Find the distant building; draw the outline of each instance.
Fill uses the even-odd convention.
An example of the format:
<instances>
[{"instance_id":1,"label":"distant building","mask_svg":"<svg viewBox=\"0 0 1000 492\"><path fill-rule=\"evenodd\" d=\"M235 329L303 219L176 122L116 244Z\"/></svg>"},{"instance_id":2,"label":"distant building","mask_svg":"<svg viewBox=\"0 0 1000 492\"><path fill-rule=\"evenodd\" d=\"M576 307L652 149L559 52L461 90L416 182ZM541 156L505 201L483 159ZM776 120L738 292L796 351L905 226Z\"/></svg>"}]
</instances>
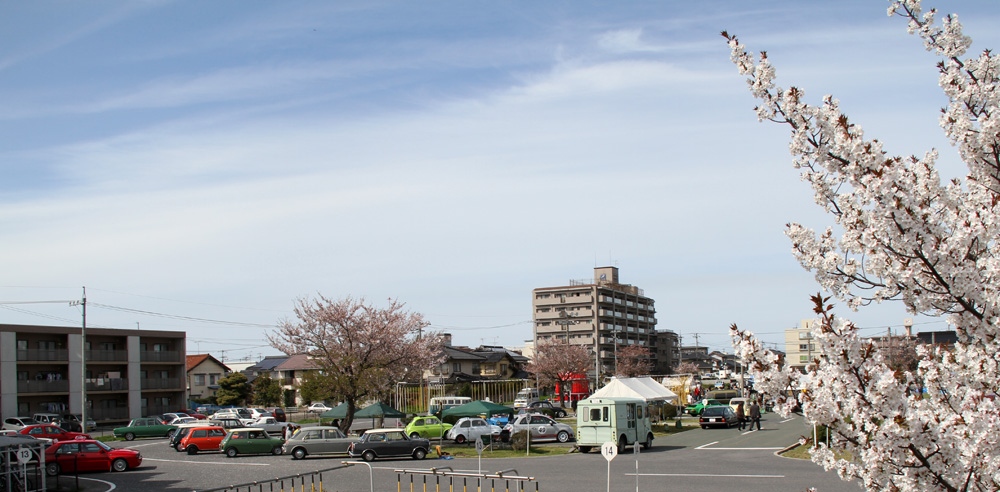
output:
<instances>
[{"instance_id":1,"label":"distant building","mask_svg":"<svg viewBox=\"0 0 1000 492\"><path fill-rule=\"evenodd\" d=\"M814 358L819 355L818 349L812 339L811 329L818 320L812 319L802 319L799 327L785 330L785 344L786 350L785 363L794 368L804 371ZM904 333L894 334L890 330L884 335L880 335L867 338L882 348L892 348L899 342L908 340L916 344L953 345L957 340L957 335L955 331L935 331L912 333L912 320L908 318L904 320Z\"/></svg>"},{"instance_id":2,"label":"distant building","mask_svg":"<svg viewBox=\"0 0 1000 492\"><path fill-rule=\"evenodd\" d=\"M653 373L659 375L674 374L680 360L680 354L679 337L677 333L671 330L660 330L656 332L655 351Z\"/></svg>"},{"instance_id":3,"label":"distant building","mask_svg":"<svg viewBox=\"0 0 1000 492\"><path fill-rule=\"evenodd\" d=\"M520 367L529 360L520 354L503 347L495 346L481 346L476 349L471 349L467 347L455 347L450 345L451 338L446 333L445 344L442 349L445 360L438 365L424 372L424 379L433 383L448 383L516 379L523 378L528 376Z\"/></svg>"},{"instance_id":4,"label":"distant building","mask_svg":"<svg viewBox=\"0 0 1000 492\"><path fill-rule=\"evenodd\" d=\"M682 346L680 349L680 363L691 363L697 365L700 373L711 372L716 369L716 361L709 355L708 347L702 346Z\"/></svg>"},{"instance_id":5,"label":"distant building","mask_svg":"<svg viewBox=\"0 0 1000 492\"><path fill-rule=\"evenodd\" d=\"M595 267L593 281L570 281L569 285L533 289L532 296L535 347L539 342L560 339L587 347L595 358L595 367L588 373L592 380L599 382L614 374L617 350L624 345L638 345L650 349L651 357L655 357L657 336L656 331L655 302L637 287L619 282L618 267Z\"/></svg>"},{"instance_id":6,"label":"distant building","mask_svg":"<svg viewBox=\"0 0 1000 492\"><path fill-rule=\"evenodd\" d=\"M308 355L304 354L298 354L287 357L283 362L274 367L273 372L277 372L278 375L277 379L282 386L282 389L285 394L292 392L295 404L300 406L306 403L299 390L304 378L307 373L319 370L320 366Z\"/></svg>"},{"instance_id":7,"label":"distant building","mask_svg":"<svg viewBox=\"0 0 1000 492\"><path fill-rule=\"evenodd\" d=\"M4 416L29 415L36 413L81 413L83 407L81 396L86 395L86 418L96 420L98 424L124 422L134 418L174 411L187 406L185 332L91 328L70 327L23 325L0 325L0 411Z\"/></svg>"},{"instance_id":8,"label":"distant building","mask_svg":"<svg viewBox=\"0 0 1000 492\"><path fill-rule=\"evenodd\" d=\"M218 389L218 381L231 371L230 368L209 354L199 354L186 356L188 394L190 399L200 399L215 396Z\"/></svg>"}]
</instances>

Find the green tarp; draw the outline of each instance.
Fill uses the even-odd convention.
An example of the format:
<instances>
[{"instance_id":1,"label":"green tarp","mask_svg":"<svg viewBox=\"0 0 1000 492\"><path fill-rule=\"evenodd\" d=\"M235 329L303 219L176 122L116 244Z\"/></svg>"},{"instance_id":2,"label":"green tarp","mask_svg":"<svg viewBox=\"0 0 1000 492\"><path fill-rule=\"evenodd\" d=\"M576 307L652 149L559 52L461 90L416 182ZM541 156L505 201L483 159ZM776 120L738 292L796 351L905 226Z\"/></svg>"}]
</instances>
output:
<instances>
[{"instance_id":1,"label":"green tarp","mask_svg":"<svg viewBox=\"0 0 1000 492\"><path fill-rule=\"evenodd\" d=\"M489 417L500 414L512 415L516 412L513 408L482 400L478 400L466 404L444 410L442 413L442 418L451 416L458 417L484 416Z\"/></svg>"},{"instance_id":2,"label":"green tarp","mask_svg":"<svg viewBox=\"0 0 1000 492\"><path fill-rule=\"evenodd\" d=\"M383 416L387 418L404 418L406 414L397 410L390 406L380 402L368 406L354 414L356 418L370 418L381 417Z\"/></svg>"},{"instance_id":3,"label":"green tarp","mask_svg":"<svg viewBox=\"0 0 1000 492\"><path fill-rule=\"evenodd\" d=\"M326 419L346 419L347 415L347 403L342 403L334 408L330 410L324 412L319 416L321 420Z\"/></svg>"}]
</instances>

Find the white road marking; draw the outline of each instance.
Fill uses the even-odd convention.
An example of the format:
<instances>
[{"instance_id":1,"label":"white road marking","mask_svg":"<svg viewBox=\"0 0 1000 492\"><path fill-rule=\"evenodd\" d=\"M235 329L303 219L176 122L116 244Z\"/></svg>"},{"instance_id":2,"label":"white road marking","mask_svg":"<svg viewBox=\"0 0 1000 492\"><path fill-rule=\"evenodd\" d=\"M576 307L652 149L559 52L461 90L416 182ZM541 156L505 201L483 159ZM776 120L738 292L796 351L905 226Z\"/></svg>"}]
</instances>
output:
<instances>
[{"instance_id":1,"label":"white road marking","mask_svg":"<svg viewBox=\"0 0 1000 492\"><path fill-rule=\"evenodd\" d=\"M642 476L658 476L681 477L715 477L738 478L785 478L785 475L759 475L737 474L700 474L678 473L643 473L637 475ZM635 473L625 473L626 476L635 476Z\"/></svg>"},{"instance_id":2,"label":"white road marking","mask_svg":"<svg viewBox=\"0 0 1000 492\"><path fill-rule=\"evenodd\" d=\"M152 458L144 458L143 461L149 461L172 462L178 463L201 464L216 464L229 466L231 465L254 466L269 466L269 463L238 463L229 461L223 462L204 462L184 460L158 459Z\"/></svg>"},{"instance_id":3,"label":"white road marking","mask_svg":"<svg viewBox=\"0 0 1000 492\"><path fill-rule=\"evenodd\" d=\"M780 423L785 423L796 419L792 418L794 417L789 417L791 418L788 418L779 422Z\"/></svg>"},{"instance_id":4,"label":"white road marking","mask_svg":"<svg viewBox=\"0 0 1000 492\"><path fill-rule=\"evenodd\" d=\"M116 484L106 481L98 479L83 477L77 477L81 480L89 480L102 483L110 487L104 492L109 492L116 489Z\"/></svg>"},{"instance_id":5,"label":"white road marking","mask_svg":"<svg viewBox=\"0 0 1000 492\"><path fill-rule=\"evenodd\" d=\"M718 443L718 441L716 441L714 442L708 443L704 445L700 446L694 449L703 449L709 446L711 446Z\"/></svg>"},{"instance_id":6,"label":"white road marking","mask_svg":"<svg viewBox=\"0 0 1000 492\"><path fill-rule=\"evenodd\" d=\"M755 447L721 448L710 448L708 447L718 443L718 441L710 443L700 446L694 449L701 450L778 450L785 449L782 447Z\"/></svg>"}]
</instances>

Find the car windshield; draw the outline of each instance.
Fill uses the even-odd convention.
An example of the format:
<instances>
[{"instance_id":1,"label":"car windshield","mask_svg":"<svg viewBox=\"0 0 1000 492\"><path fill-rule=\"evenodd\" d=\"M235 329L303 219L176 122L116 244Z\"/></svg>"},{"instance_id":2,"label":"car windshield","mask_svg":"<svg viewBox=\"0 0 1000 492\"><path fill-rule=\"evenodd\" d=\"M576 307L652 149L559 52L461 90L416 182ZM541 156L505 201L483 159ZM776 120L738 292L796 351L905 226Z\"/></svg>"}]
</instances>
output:
<instances>
[{"instance_id":1,"label":"car windshield","mask_svg":"<svg viewBox=\"0 0 1000 492\"><path fill-rule=\"evenodd\" d=\"M99 447L105 451L111 451L113 448L103 442L99 441L94 441Z\"/></svg>"},{"instance_id":2,"label":"car windshield","mask_svg":"<svg viewBox=\"0 0 1000 492\"><path fill-rule=\"evenodd\" d=\"M704 410L703 415L706 416L721 416L725 414L726 407L709 407Z\"/></svg>"}]
</instances>

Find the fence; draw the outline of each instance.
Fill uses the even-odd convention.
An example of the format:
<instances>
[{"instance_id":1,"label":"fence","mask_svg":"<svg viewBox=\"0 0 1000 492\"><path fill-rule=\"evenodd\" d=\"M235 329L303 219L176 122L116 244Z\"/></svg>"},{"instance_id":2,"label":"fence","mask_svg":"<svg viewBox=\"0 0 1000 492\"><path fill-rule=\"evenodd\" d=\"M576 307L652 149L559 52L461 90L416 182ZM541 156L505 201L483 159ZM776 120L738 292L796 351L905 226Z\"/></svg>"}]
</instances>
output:
<instances>
[{"instance_id":1,"label":"fence","mask_svg":"<svg viewBox=\"0 0 1000 492\"><path fill-rule=\"evenodd\" d=\"M430 399L434 397L451 396L468 396L475 400L489 400L496 403L512 402L520 389L532 385L532 381L519 379L512 380L490 380L470 382L450 383L399 383L394 387L390 400L395 408L406 413L414 413L418 414L427 412Z\"/></svg>"},{"instance_id":2,"label":"fence","mask_svg":"<svg viewBox=\"0 0 1000 492\"><path fill-rule=\"evenodd\" d=\"M194 492L321 492L334 489L324 489L323 481L324 473L328 474L333 471L346 468L345 465L331 468L282 477L277 477L270 480L258 481L203 490Z\"/></svg>"},{"instance_id":3,"label":"fence","mask_svg":"<svg viewBox=\"0 0 1000 492\"><path fill-rule=\"evenodd\" d=\"M484 491L527 492L532 490L539 492L539 483L534 477L526 476L519 476L514 468L493 473L453 472L450 466L425 470L416 470L398 469L393 471L397 474L397 491L402 492L407 483L409 492L434 490L438 491L445 490L457 492Z\"/></svg>"}]
</instances>

